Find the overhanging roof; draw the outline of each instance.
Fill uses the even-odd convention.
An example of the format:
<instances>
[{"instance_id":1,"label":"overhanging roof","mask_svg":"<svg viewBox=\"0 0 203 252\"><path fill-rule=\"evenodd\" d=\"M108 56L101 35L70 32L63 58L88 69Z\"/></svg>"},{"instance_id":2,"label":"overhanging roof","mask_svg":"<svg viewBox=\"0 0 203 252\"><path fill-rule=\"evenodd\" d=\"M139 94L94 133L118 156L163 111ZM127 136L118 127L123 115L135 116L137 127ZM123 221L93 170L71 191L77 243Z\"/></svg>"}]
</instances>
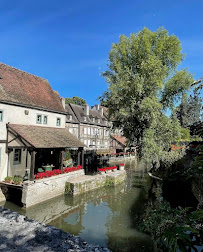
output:
<instances>
[{"instance_id":1,"label":"overhanging roof","mask_svg":"<svg viewBox=\"0 0 203 252\"><path fill-rule=\"evenodd\" d=\"M37 126L24 125L16 124L8 124L8 130L12 131L14 134L18 135L29 144L35 148L66 148L70 147L74 148L83 147L85 146L81 141L72 134L68 132L68 130L64 128L56 128Z\"/></svg>"}]
</instances>

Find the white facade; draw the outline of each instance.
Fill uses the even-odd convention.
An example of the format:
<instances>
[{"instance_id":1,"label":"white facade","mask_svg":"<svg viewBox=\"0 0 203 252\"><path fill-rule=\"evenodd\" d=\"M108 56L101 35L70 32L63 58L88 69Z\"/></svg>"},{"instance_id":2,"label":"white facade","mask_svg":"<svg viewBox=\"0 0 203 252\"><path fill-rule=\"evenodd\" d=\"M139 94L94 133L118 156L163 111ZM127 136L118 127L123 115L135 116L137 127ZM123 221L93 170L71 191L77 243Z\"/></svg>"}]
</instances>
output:
<instances>
[{"instance_id":1,"label":"white facade","mask_svg":"<svg viewBox=\"0 0 203 252\"><path fill-rule=\"evenodd\" d=\"M0 103L0 111L3 111L2 116L2 120L0 120L0 181L4 180L5 177L9 175L19 175L24 176L26 167L29 169L30 167L30 155L26 149L21 149L21 158L20 163L14 162L14 157L15 149L8 155L6 152L6 145L7 133L6 124L9 123L14 124L29 125L45 127L65 128L66 115L58 113L45 111L38 109L26 108L24 107L5 104ZM39 119L41 115L41 124Z\"/></svg>"}]
</instances>

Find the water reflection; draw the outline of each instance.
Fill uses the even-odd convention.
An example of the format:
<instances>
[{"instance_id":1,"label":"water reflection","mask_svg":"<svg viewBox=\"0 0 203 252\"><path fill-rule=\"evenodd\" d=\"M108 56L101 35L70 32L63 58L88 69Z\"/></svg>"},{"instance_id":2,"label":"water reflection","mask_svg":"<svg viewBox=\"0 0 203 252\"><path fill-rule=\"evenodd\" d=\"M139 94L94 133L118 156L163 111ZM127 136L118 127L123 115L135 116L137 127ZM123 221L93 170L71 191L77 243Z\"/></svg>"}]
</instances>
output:
<instances>
[{"instance_id":1,"label":"water reflection","mask_svg":"<svg viewBox=\"0 0 203 252\"><path fill-rule=\"evenodd\" d=\"M54 226L75 235L79 235L89 243L98 244L102 246L106 246L113 251L153 251L153 245L149 237L139 232L136 227L137 216L138 216L144 212L144 204L147 200L148 194L148 189L151 185L151 180L140 165L135 166L135 162L131 161L126 165L128 173L128 178L124 183L115 187L103 188L86 193L80 196L62 196L27 209L22 209L11 203L5 202L4 207L10 208L38 221Z\"/></svg>"}]
</instances>

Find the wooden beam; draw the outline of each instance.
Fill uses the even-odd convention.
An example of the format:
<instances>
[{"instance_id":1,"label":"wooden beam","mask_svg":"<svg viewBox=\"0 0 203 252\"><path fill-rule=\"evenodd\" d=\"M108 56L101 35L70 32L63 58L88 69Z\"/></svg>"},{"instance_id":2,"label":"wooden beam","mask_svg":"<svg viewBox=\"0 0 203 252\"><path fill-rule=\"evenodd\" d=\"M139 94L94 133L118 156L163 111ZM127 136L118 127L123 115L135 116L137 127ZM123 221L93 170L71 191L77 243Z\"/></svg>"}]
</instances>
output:
<instances>
[{"instance_id":1,"label":"wooden beam","mask_svg":"<svg viewBox=\"0 0 203 252\"><path fill-rule=\"evenodd\" d=\"M84 148L82 148L81 155L81 161L82 159L81 164L84 170Z\"/></svg>"},{"instance_id":2,"label":"wooden beam","mask_svg":"<svg viewBox=\"0 0 203 252\"><path fill-rule=\"evenodd\" d=\"M0 140L0 143L7 143L7 140Z\"/></svg>"},{"instance_id":3,"label":"wooden beam","mask_svg":"<svg viewBox=\"0 0 203 252\"><path fill-rule=\"evenodd\" d=\"M30 180L33 181L34 181L34 177L35 163L35 155L36 153L33 149L31 152L31 160L30 175Z\"/></svg>"},{"instance_id":4,"label":"wooden beam","mask_svg":"<svg viewBox=\"0 0 203 252\"><path fill-rule=\"evenodd\" d=\"M61 171L63 168L63 163L64 151L60 151L60 157L59 164Z\"/></svg>"},{"instance_id":5,"label":"wooden beam","mask_svg":"<svg viewBox=\"0 0 203 252\"><path fill-rule=\"evenodd\" d=\"M79 147L78 149L78 154L77 161L77 165L80 165L81 154L80 149Z\"/></svg>"}]
</instances>

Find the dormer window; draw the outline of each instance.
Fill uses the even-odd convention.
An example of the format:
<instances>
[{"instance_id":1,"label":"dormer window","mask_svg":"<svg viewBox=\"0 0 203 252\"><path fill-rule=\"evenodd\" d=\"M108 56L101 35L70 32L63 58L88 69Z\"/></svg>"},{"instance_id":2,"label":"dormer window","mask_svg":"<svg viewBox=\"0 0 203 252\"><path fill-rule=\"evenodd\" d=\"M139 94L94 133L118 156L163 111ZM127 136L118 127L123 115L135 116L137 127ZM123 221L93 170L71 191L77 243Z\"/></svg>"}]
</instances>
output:
<instances>
[{"instance_id":1,"label":"dormer window","mask_svg":"<svg viewBox=\"0 0 203 252\"><path fill-rule=\"evenodd\" d=\"M61 124L61 118L57 118L56 122L56 126L60 126Z\"/></svg>"},{"instance_id":2,"label":"dormer window","mask_svg":"<svg viewBox=\"0 0 203 252\"><path fill-rule=\"evenodd\" d=\"M92 121L93 122L95 122L95 118L93 116Z\"/></svg>"},{"instance_id":3,"label":"dormer window","mask_svg":"<svg viewBox=\"0 0 203 252\"><path fill-rule=\"evenodd\" d=\"M39 124L43 123L42 122L42 115L38 114L37 117L36 123Z\"/></svg>"},{"instance_id":4,"label":"dormer window","mask_svg":"<svg viewBox=\"0 0 203 252\"><path fill-rule=\"evenodd\" d=\"M85 116L83 116L83 120L86 121L87 119L87 117Z\"/></svg>"},{"instance_id":5,"label":"dormer window","mask_svg":"<svg viewBox=\"0 0 203 252\"><path fill-rule=\"evenodd\" d=\"M46 115L44 115L43 124L47 124L48 118Z\"/></svg>"},{"instance_id":6,"label":"dormer window","mask_svg":"<svg viewBox=\"0 0 203 252\"><path fill-rule=\"evenodd\" d=\"M98 119L97 122L100 123L100 119Z\"/></svg>"},{"instance_id":7,"label":"dormer window","mask_svg":"<svg viewBox=\"0 0 203 252\"><path fill-rule=\"evenodd\" d=\"M0 122L3 121L3 110L0 110Z\"/></svg>"},{"instance_id":8,"label":"dormer window","mask_svg":"<svg viewBox=\"0 0 203 252\"><path fill-rule=\"evenodd\" d=\"M72 115L68 115L68 118L71 122L72 120Z\"/></svg>"}]
</instances>

